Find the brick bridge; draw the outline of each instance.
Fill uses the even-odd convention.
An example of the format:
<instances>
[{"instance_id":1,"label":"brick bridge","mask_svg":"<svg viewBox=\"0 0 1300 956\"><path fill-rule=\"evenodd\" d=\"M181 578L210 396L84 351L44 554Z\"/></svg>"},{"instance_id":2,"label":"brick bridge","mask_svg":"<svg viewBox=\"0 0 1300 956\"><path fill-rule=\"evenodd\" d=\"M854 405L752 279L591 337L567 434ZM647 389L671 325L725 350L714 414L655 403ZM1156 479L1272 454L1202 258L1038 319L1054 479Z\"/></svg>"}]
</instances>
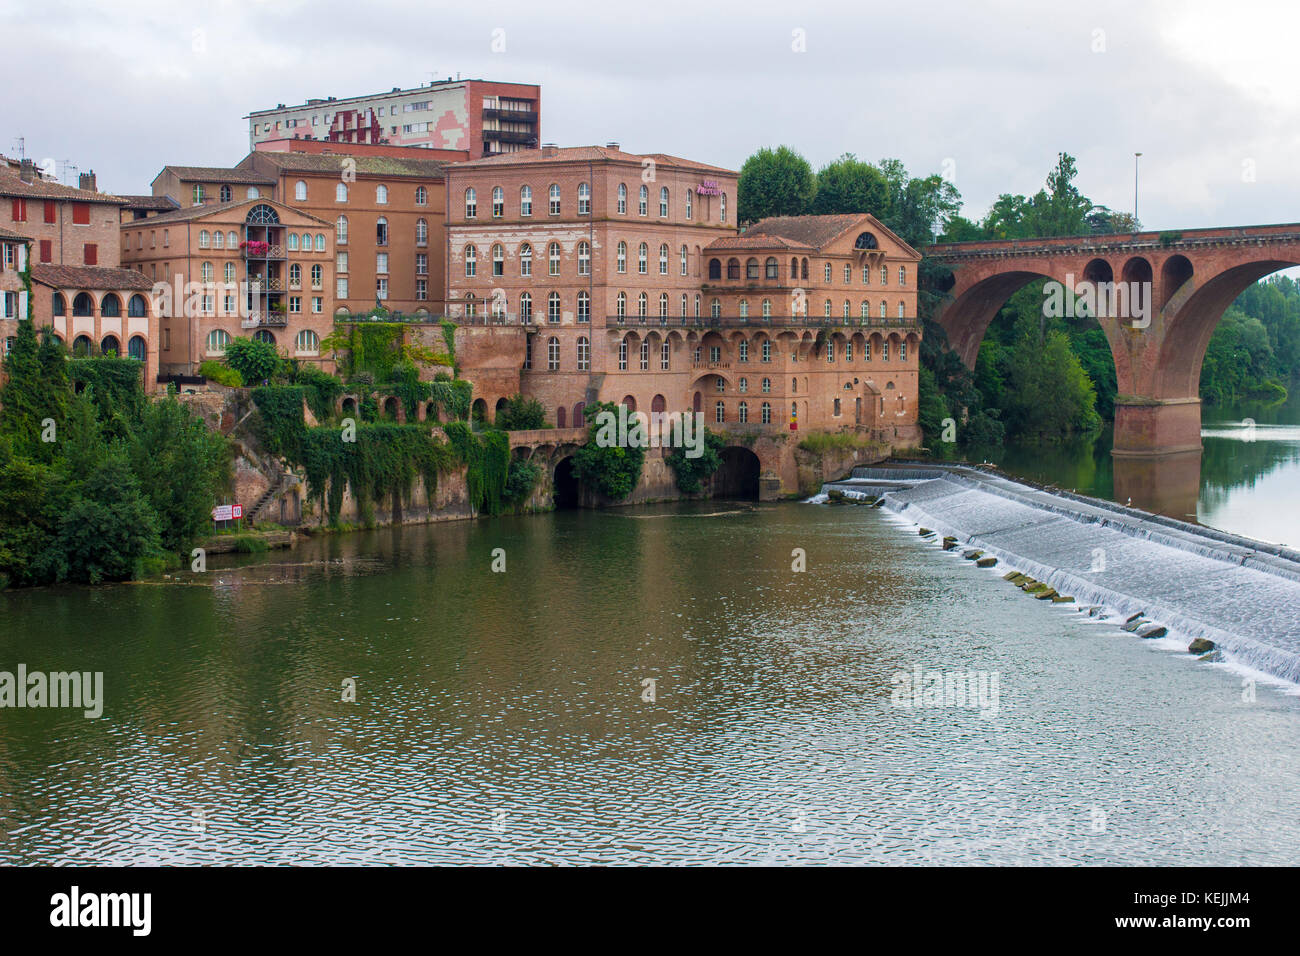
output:
<instances>
[{"instance_id":1,"label":"brick bridge","mask_svg":"<svg viewBox=\"0 0 1300 956\"><path fill-rule=\"evenodd\" d=\"M1244 289L1272 272L1300 264L1300 223L1042 239L977 241L935 245L925 255L952 268L955 280L937 318L966 365L974 367L981 341L991 320L1012 294L1034 280L1045 278L1064 283L1091 283L1104 292L1109 282L1114 293L1098 295L1098 320L1109 343L1116 371L1118 388L1113 455L1120 458L1163 456L1201 450L1199 378L1208 341L1223 312Z\"/></svg>"}]
</instances>

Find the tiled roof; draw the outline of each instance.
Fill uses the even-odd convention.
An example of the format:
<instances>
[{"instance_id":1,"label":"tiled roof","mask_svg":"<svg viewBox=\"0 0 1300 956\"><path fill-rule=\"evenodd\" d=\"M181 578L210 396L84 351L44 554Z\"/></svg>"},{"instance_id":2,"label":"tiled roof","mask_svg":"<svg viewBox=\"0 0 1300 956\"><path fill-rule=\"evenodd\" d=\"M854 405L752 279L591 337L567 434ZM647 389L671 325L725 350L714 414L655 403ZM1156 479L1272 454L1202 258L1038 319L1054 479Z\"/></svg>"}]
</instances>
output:
<instances>
[{"instance_id":1,"label":"tiled roof","mask_svg":"<svg viewBox=\"0 0 1300 956\"><path fill-rule=\"evenodd\" d=\"M125 202L126 208L133 210L151 210L170 211L179 208L179 204L175 200L168 196L138 195L126 195L121 197Z\"/></svg>"},{"instance_id":2,"label":"tiled roof","mask_svg":"<svg viewBox=\"0 0 1300 956\"><path fill-rule=\"evenodd\" d=\"M545 155L543 149L528 149L455 164L455 169L532 164L575 162L619 161L640 165L644 159L652 159L659 166L695 169L729 175L738 175L735 171L661 153L637 154L602 146L558 147L552 155Z\"/></svg>"},{"instance_id":3,"label":"tiled roof","mask_svg":"<svg viewBox=\"0 0 1300 956\"><path fill-rule=\"evenodd\" d=\"M87 190L83 190L53 182L37 179L30 183L22 181L17 171L7 166L0 166L0 195L31 198L94 202L122 205L124 200L118 196Z\"/></svg>"},{"instance_id":4,"label":"tiled roof","mask_svg":"<svg viewBox=\"0 0 1300 956\"><path fill-rule=\"evenodd\" d=\"M742 249L768 249L779 248L806 251L815 248L806 244L790 241L780 236L756 235L745 234L740 236L718 238L704 247L709 250Z\"/></svg>"},{"instance_id":5,"label":"tiled roof","mask_svg":"<svg viewBox=\"0 0 1300 956\"><path fill-rule=\"evenodd\" d=\"M363 175L401 176L443 179L446 162L438 160L398 157L379 155L349 155L340 153L320 154L296 153L282 153L263 151L255 154L262 161L287 171L338 173L343 170L345 163L354 163L355 172Z\"/></svg>"},{"instance_id":6,"label":"tiled roof","mask_svg":"<svg viewBox=\"0 0 1300 956\"><path fill-rule=\"evenodd\" d=\"M33 241L31 238L6 229L0 228L0 239L11 241L24 241L30 243Z\"/></svg>"},{"instance_id":7,"label":"tiled roof","mask_svg":"<svg viewBox=\"0 0 1300 956\"><path fill-rule=\"evenodd\" d=\"M745 229L744 237L778 237L806 247L820 249L863 220L863 214L770 217L759 221Z\"/></svg>"},{"instance_id":8,"label":"tiled roof","mask_svg":"<svg viewBox=\"0 0 1300 956\"><path fill-rule=\"evenodd\" d=\"M235 200L227 203L213 203L177 209L134 222L123 222L123 229L152 227L155 223L183 222L207 217L212 215L241 207L264 204L279 210L297 215L321 224L332 225L325 220L279 202L264 198Z\"/></svg>"},{"instance_id":9,"label":"tiled roof","mask_svg":"<svg viewBox=\"0 0 1300 956\"><path fill-rule=\"evenodd\" d=\"M238 168L177 166L167 165L163 169L170 172L183 182L226 182L259 185L275 185L275 179L253 170Z\"/></svg>"},{"instance_id":10,"label":"tiled roof","mask_svg":"<svg viewBox=\"0 0 1300 956\"><path fill-rule=\"evenodd\" d=\"M153 284L139 272L122 268L34 264L32 268L32 280L56 289L75 290L128 290L149 291Z\"/></svg>"}]
</instances>

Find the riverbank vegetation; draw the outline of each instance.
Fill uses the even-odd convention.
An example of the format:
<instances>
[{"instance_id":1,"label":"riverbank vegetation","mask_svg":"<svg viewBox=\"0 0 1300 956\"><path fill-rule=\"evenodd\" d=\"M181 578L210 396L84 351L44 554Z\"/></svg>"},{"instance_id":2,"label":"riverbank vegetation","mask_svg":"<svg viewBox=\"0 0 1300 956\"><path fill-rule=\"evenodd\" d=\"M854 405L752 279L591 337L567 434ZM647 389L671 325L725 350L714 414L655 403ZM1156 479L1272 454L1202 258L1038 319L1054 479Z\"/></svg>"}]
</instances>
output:
<instances>
[{"instance_id":1,"label":"riverbank vegetation","mask_svg":"<svg viewBox=\"0 0 1300 956\"><path fill-rule=\"evenodd\" d=\"M30 318L19 321L15 342L3 364L7 380L0 392L0 587L117 581L141 577L179 564L180 556L211 529L211 508L231 482L232 446L172 395L150 402L142 391L140 362L130 358L104 357L70 359L63 345L46 329L39 337Z\"/></svg>"}]
</instances>

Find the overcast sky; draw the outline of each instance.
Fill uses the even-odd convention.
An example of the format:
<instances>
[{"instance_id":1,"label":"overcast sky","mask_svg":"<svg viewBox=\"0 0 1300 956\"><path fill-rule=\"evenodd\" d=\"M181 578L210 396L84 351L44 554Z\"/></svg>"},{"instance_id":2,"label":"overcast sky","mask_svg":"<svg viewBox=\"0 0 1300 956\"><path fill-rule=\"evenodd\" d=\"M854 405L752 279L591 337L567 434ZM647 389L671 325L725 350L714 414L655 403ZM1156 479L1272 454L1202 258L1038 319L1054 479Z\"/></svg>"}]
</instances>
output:
<instances>
[{"instance_id":1,"label":"overcast sky","mask_svg":"<svg viewBox=\"0 0 1300 956\"><path fill-rule=\"evenodd\" d=\"M1300 75L1295 56L1300 5L1292 0L1142 0L1058 3L1053 0L959 0L924 3L824 2L508 2L436 3L317 0L212 0L208 2L0 0L0 24L11 91L0 108L0 151L13 156L22 135L28 156L96 169L100 189L143 194L163 164L229 165L247 154L247 112L313 97L360 95L455 75L542 85L542 138L565 146L618 141L629 151L672 153L735 169L759 146L789 144L818 166L847 151L869 160L900 157L914 175L948 171L964 197L967 215L979 219L999 192L1034 193L1062 149L1078 157L1081 189L1095 201L1125 211L1134 205L1134 151L1142 151L1139 214L1148 229L1300 221ZM496 29L504 30L504 52L491 50Z\"/></svg>"}]
</instances>

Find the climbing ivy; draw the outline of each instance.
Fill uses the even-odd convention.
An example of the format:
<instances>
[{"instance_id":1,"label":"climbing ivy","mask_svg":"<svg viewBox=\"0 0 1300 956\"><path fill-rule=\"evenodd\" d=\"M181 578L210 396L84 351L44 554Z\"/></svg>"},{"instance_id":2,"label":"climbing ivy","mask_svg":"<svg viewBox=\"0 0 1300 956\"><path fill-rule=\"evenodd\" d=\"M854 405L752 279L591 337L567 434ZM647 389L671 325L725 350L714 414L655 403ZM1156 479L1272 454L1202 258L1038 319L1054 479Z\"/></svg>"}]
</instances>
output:
<instances>
[{"instance_id":1,"label":"climbing ivy","mask_svg":"<svg viewBox=\"0 0 1300 956\"><path fill-rule=\"evenodd\" d=\"M301 386L288 386L277 385L258 387L252 391L252 398L259 412L258 438L272 455L295 460L300 459L304 440L307 431L302 412L306 389Z\"/></svg>"},{"instance_id":2,"label":"climbing ivy","mask_svg":"<svg viewBox=\"0 0 1300 956\"><path fill-rule=\"evenodd\" d=\"M67 364L70 378L76 391L88 390L95 405L101 426L110 439L126 438L130 432L132 423L139 420L146 400L140 385L142 363L135 358L99 357L70 359Z\"/></svg>"},{"instance_id":3,"label":"climbing ivy","mask_svg":"<svg viewBox=\"0 0 1300 956\"><path fill-rule=\"evenodd\" d=\"M459 459L467 465L467 485L471 506L481 513L492 515L499 514L502 506L509 466L509 438L503 431L489 430L477 436L465 422L447 423L444 430Z\"/></svg>"}]
</instances>

